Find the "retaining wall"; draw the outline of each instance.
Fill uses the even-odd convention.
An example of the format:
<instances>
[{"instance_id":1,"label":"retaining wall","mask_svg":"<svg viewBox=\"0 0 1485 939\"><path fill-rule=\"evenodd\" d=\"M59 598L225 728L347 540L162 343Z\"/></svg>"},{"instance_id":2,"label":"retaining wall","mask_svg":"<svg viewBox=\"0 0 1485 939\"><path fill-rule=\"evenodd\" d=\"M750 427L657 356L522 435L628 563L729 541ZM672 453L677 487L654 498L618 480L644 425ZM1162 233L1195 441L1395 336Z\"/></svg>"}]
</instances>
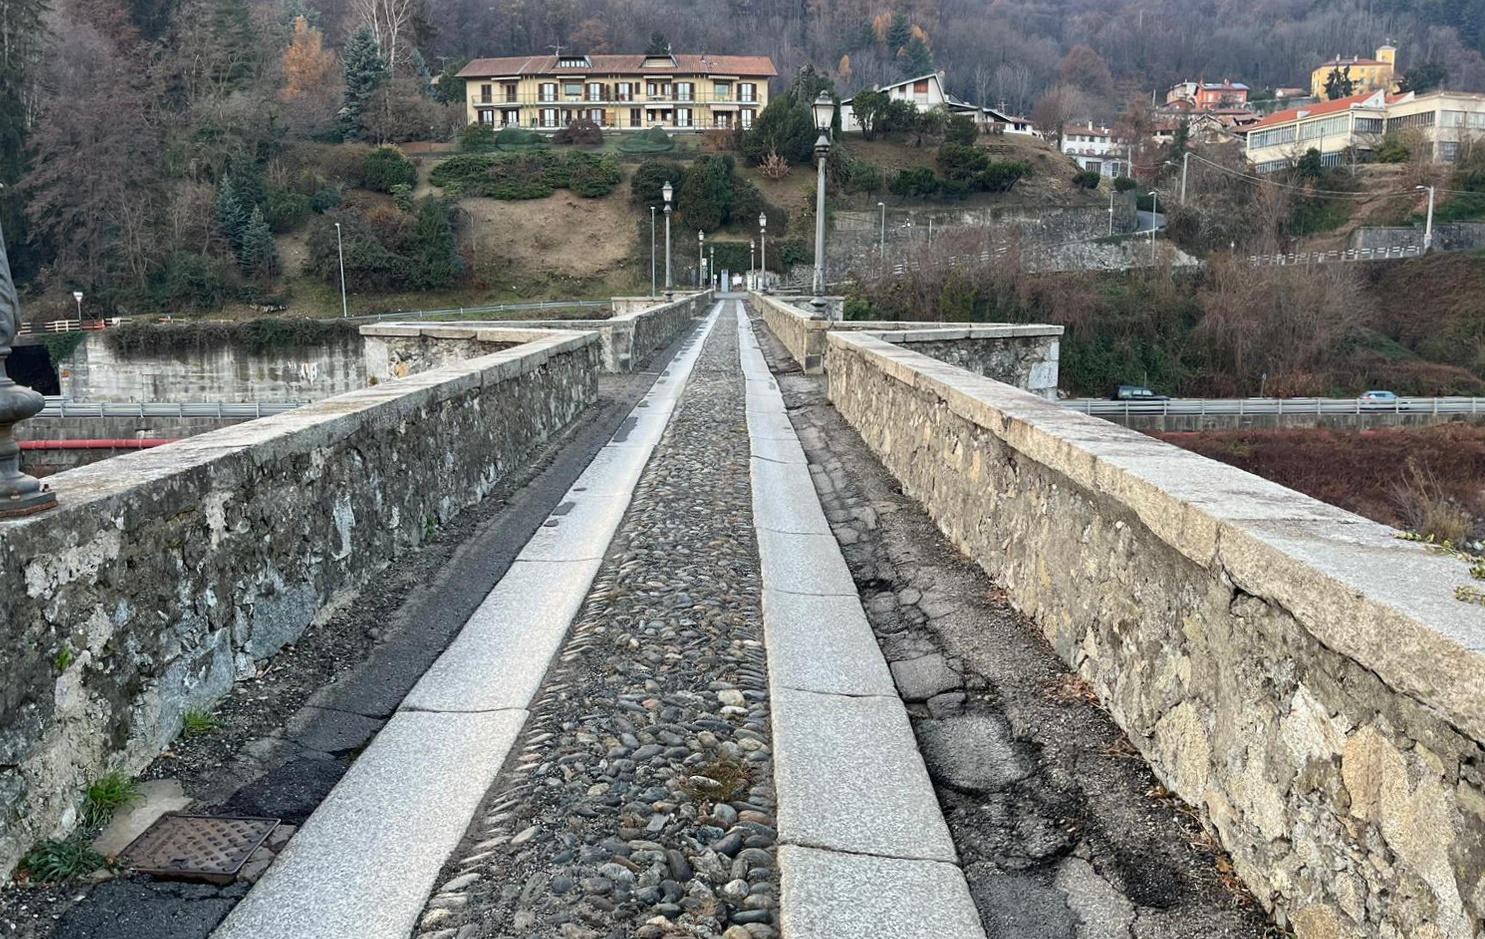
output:
<instances>
[{"instance_id":1,"label":"retaining wall","mask_svg":"<svg viewBox=\"0 0 1485 939\"><path fill-rule=\"evenodd\" d=\"M866 335L831 333L826 362L831 400L952 541L990 573L1096 692L1165 784L1194 807L1231 853L1237 873L1300 939L1367 936L1460 939L1478 936L1485 900L1485 607L1456 599L1455 588L1475 586L1464 563L1397 539L1394 531L1263 480Z\"/></svg>"},{"instance_id":2,"label":"retaining wall","mask_svg":"<svg viewBox=\"0 0 1485 939\"><path fill-rule=\"evenodd\" d=\"M754 292L750 297L771 330L806 373L818 373L825 368L826 337L833 332L850 332L867 334L1012 385L1046 398L1055 399L1059 373L1060 339L1064 327L1035 324L995 324L947 325L919 322L863 321L830 321L812 317L787 300Z\"/></svg>"},{"instance_id":3,"label":"retaining wall","mask_svg":"<svg viewBox=\"0 0 1485 939\"><path fill-rule=\"evenodd\" d=\"M1362 429L1381 427L1418 427L1455 422L1485 423L1485 410L1477 414L1459 413L1436 413L1420 410L1402 412L1380 411L1363 411L1351 414L1288 412L1282 414L1214 415L1180 414L1165 415L1155 414L1112 414L1098 415L1104 420L1143 431L1170 432L1192 432L1261 429L1317 428Z\"/></svg>"},{"instance_id":4,"label":"retaining wall","mask_svg":"<svg viewBox=\"0 0 1485 939\"><path fill-rule=\"evenodd\" d=\"M90 332L73 353L57 365L63 394L79 402L296 402L316 400L366 387L361 343L354 335L323 345L275 349L272 353L258 357L230 344L181 350L170 354L117 356L109 347L105 335Z\"/></svg>"},{"instance_id":5,"label":"retaining wall","mask_svg":"<svg viewBox=\"0 0 1485 939\"><path fill-rule=\"evenodd\" d=\"M1387 251L1412 248L1422 252L1424 237L1423 227L1360 227L1353 232L1348 246L1355 250ZM1447 222L1434 225L1433 250L1470 250L1485 247L1485 223L1471 222Z\"/></svg>"},{"instance_id":6,"label":"retaining wall","mask_svg":"<svg viewBox=\"0 0 1485 939\"><path fill-rule=\"evenodd\" d=\"M306 407L52 476L60 506L40 515L0 523L0 647L7 650L0 688L0 877L36 839L61 836L72 829L85 786L111 769L134 774L176 737L186 709L207 706L327 611L347 602L370 576L425 537L425 530L478 500L596 399L600 354L596 334L552 331L516 347L328 399Z\"/></svg>"}]
</instances>

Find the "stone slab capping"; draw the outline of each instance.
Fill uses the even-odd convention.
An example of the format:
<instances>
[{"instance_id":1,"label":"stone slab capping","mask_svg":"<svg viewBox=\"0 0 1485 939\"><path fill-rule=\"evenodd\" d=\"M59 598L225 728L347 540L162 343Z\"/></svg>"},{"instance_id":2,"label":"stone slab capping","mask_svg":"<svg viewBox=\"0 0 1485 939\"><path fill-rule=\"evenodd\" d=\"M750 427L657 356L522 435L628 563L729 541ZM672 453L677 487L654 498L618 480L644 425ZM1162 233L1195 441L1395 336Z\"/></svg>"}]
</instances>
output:
<instances>
[{"instance_id":1,"label":"stone slab capping","mask_svg":"<svg viewBox=\"0 0 1485 939\"><path fill-rule=\"evenodd\" d=\"M1474 584L1464 563L1397 538L1397 532L1272 483L872 336L832 331L824 358L831 402L952 541L1004 586L1014 604L1036 622L1062 658L1089 682L1165 784L1194 807L1232 855L1236 870L1266 907L1301 939L1366 936L1474 939L1485 916L1485 607L1456 599L1455 588Z\"/></svg>"},{"instance_id":2,"label":"stone slab capping","mask_svg":"<svg viewBox=\"0 0 1485 939\"><path fill-rule=\"evenodd\" d=\"M610 373L628 373L654 352L669 345L712 305L712 290L690 293L670 302L650 297L617 297L612 300L613 315L606 319L501 321L484 323L478 321L379 323L362 326L366 375L377 382L402 377L436 366L482 354L481 344L512 340L495 336L517 332L533 337L554 329L597 332L602 352L603 370Z\"/></svg>"},{"instance_id":3,"label":"stone slab capping","mask_svg":"<svg viewBox=\"0 0 1485 939\"><path fill-rule=\"evenodd\" d=\"M112 770L134 774L170 744L189 708L207 706L325 613L350 600L369 577L426 537L426 532L476 501L596 400L601 353L597 334L566 330L498 334L490 340L515 346L326 399L302 408L51 476L61 505L47 514L0 523L0 646L10 651L0 688L0 877L39 839L60 837L72 830L86 785Z\"/></svg>"},{"instance_id":4,"label":"stone slab capping","mask_svg":"<svg viewBox=\"0 0 1485 939\"><path fill-rule=\"evenodd\" d=\"M985 935L905 710L859 600L857 589L825 518L801 448L747 318L740 309L737 321L745 381L754 509L763 584L763 615L773 716L774 766L781 879L780 927L787 939L837 939L846 935L874 939L984 939Z\"/></svg>"},{"instance_id":5,"label":"stone slab capping","mask_svg":"<svg viewBox=\"0 0 1485 939\"><path fill-rule=\"evenodd\" d=\"M773 333L807 374L820 374L825 368L826 337L831 333L847 331L870 335L1018 387L1049 399L1056 400L1059 370L1061 326L1038 324L982 324L962 325L891 321L829 321L813 317L799 305L774 296L753 292L749 297Z\"/></svg>"}]
</instances>

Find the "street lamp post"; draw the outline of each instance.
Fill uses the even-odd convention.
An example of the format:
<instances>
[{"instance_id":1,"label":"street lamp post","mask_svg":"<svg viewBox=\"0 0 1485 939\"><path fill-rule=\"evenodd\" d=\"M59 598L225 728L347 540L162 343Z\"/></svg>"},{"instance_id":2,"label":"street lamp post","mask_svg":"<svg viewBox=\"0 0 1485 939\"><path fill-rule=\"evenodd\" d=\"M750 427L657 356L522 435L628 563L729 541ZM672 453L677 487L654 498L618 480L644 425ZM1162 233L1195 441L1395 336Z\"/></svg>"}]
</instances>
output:
<instances>
[{"instance_id":1,"label":"street lamp post","mask_svg":"<svg viewBox=\"0 0 1485 939\"><path fill-rule=\"evenodd\" d=\"M829 132L833 119L835 105L829 93L822 90L812 106L815 124L819 134L814 149L818 164L816 214L815 263L814 274L814 305L818 312L824 308L823 298L825 282L825 206L826 164L831 144Z\"/></svg>"},{"instance_id":2,"label":"street lamp post","mask_svg":"<svg viewBox=\"0 0 1485 939\"><path fill-rule=\"evenodd\" d=\"M1187 196L1187 182L1191 152L1189 150L1183 152L1182 163L1182 170L1180 190L1180 204L1185 207Z\"/></svg>"},{"instance_id":3,"label":"street lamp post","mask_svg":"<svg viewBox=\"0 0 1485 939\"><path fill-rule=\"evenodd\" d=\"M348 318L348 305L346 287L343 244L341 223L336 222L335 227L337 234L337 242L342 300L342 312L343 318Z\"/></svg>"},{"instance_id":4,"label":"street lamp post","mask_svg":"<svg viewBox=\"0 0 1485 939\"><path fill-rule=\"evenodd\" d=\"M885 259L885 203L880 201L878 205L881 217L880 225L879 246L879 259Z\"/></svg>"},{"instance_id":5,"label":"street lamp post","mask_svg":"<svg viewBox=\"0 0 1485 939\"><path fill-rule=\"evenodd\" d=\"M1117 189L1111 182L1108 212L1108 236L1114 235L1114 206Z\"/></svg>"},{"instance_id":6,"label":"street lamp post","mask_svg":"<svg viewBox=\"0 0 1485 939\"><path fill-rule=\"evenodd\" d=\"M84 295L83 291L73 291L73 296L77 306L78 319L80 329L83 317L81 305Z\"/></svg>"},{"instance_id":7,"label":"street lamp post","mask_svg":"<svg viewBox=\"0 0 1485 939\"><path fill-rule=\"evenodd\" d=\"M1428 194L1428 203L1424 239L1423 252L1426 254L1430 252L1433 238L1433 223L1435 203L1436 186L1417 186L1417 190L1426 190Z\"/></svg>"},{"instance_id":8,"label":"street lamp post","mask_svg":"<svg viewBox=\"0 0 1485 939\"><path fill-rule=\"evenodd\" d=\"M757 280L757 273L755 264L756 256L756 239L750 239L749 283L750 289L756 289L758 285Z\"/></svg>"},{"instance_id":9,"label":"street lamp post","mask_svg":"<svg viewBox=\"0 0 1485 939\"><path fill-rule=\"evenodd\" d=\"M668 179L662 187L662 195L664 204L666 261L665 266L665 288L668 299L672 291L671 237L670 222L672 210L672 200L674 191L671 183Z\"/></svg>"},{"instance_id":10,"label":"street lamp post","mask_svg":"<svg viewBox=\"0 0 1485 939\"><path fill-rule=\"evenodd\" d=\"M759 236L760 242L760 287L766 290L767 284L766 241L766 227L767 219L765 213L760 212L758 220L760 232Z\"/></svg>"},{"instance_id":11,"label":"street lamp post","mask_svg":"<svg viewBox=\"0 0 1485 939\"><path fill-rule=\"evenodd\" d=\"M1152 265L1156 258L1155 235L1158 223L1158 190L1154 190L1149 193L1152 199L1151 225L1150 234L1151 257Z\"/></svg>"},{"instance_id":12,"label":"street lamp post","mask_svg":"<svg viewBox=\"0 0 1485 939\"><path fill-rule=\"evenodd\" d=\"M706 263L705 256L705 236L703 230L698 230L698 253L697 284L698 288L703 287L704 281L704 276L709 274Z\"/></svg>"},{"instance_id":13,"label":"street lamp post","mask_svg":"<svg viewBox=\"0 0 1485 939\"><path fill-rule=\"evenodd\" d=\"M653 299L656 293L656 206L650 205L651 219L651 286L650 295Z\"/></svg>"},{"instance_id":14,"label":"street lamp post","mask_svg":"<svg viewBox=\"0 0 1485 939\"><path fill-rule=\"evenodd\" d=\"M726 290L727 286L720 281L715 262L715 246L711 245L708 251L708 265L709 283L714 280L718 288Z\"/></svg>"}]
</instances>

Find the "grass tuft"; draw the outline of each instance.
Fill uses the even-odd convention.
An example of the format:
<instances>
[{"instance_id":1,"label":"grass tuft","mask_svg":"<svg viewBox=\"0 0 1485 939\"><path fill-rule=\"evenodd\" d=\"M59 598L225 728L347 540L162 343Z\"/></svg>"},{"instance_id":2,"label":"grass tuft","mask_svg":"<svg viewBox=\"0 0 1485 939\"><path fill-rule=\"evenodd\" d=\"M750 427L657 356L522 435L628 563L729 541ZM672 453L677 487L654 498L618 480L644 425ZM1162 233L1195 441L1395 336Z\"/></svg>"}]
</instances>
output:
<instances>
[{"instance_id":1,"label":"grass tuft","mask_svg":"<svg viewBox=\"0 0 1485 939\"><path fill-rule=\"evenodd\" d=\"M139 798L139 786L137 781L118 771L114 771L102 777L89 786L84 809L84 822L89 827L96 827L106 824L116 810Z\"/></svg>"},{"instance_id":2,"label":"grass tuft","mask_svg":"<svg viewBox=\"0 0 1485 939\"><path fill-rule=\"evenodd\" d=\"M48 840L37 843L20 861L19 872L23 879L37 883L57 883L75 880L88 875L104 866L106 860L85 843L78 841L56 841Z\"/></svg>"},{"instance_id":3,"label":"grass tuft","mask_svg":"<svg viewBox=\"0 0 1485 939\"><path fill-rule=\"evenodd\" d=\"M218 725L218 721L208 708L189 708L182 714L182 732L184 736L189 737L200 735L214 730Z\"/></svg>"}]
</instances>

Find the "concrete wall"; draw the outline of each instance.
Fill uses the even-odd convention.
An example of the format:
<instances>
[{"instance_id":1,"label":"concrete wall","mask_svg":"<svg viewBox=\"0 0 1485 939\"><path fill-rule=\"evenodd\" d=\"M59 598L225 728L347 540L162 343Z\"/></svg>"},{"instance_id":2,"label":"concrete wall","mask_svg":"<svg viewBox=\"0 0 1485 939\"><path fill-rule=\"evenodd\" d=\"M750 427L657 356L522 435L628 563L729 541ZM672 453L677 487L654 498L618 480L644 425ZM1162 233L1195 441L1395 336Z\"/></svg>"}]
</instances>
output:
<instances>
[{"instance_id":1,"label":"concrete wall","mask_svg":"<svg viewBox=\"0 0 1485 939\"><path fill-rule=\"evenodd\" d=\"M315 400L366 387L361 342L353 336L323 346L276 349L270 355L256 356L231 345L185 350L174 354L119 357L109 348L104 334L92 333L57 367L62 379L62 393L80 402L173 402L177 401L266 402L294 402Z\"/></svg>"},{"instance_id":2,"label":"concrete wall","mask_svg":"<svg viewBox=\"0 0 1485 939\"><path fill-rule=\"evenodd\" d=\"M1455 588L1473 583L1464 563L1397 539L1394 531L1250 475L865 335L832 333L826 363L832 402L953 542L997 579L1068 663L1087 680L1167 786L1195 807L1231 854L1238 874L1300 939L1347 937L1462 939L1477 936L1485 905L1485 609L1455 598Z\"/></svg>"},{"instance_id":3,"label":"concrete wall","mask_svg":"<svg viewBox=\"0 0 1485 939\"><path fill-rule=\"evenodd\" d=\"M85 786L108 770L138 771L176 737L184 710L208 705L328 610L351 599L365 581L402 552L422 542L429 521L443 521L478 499L596 399L599 349L595 334L552 331L514 348L335 397L303 408L52 476L60 507L39 515L0 523L0 648L7 650L0 690L0 877L36 839L61 836L73 827Z\"/></svg>"},{"instance_id":4,"label":"concrete wall","mask_svg":"<svg viewBox=\"0 0 1485 939\"><path fill-rule=\"evenodd\" d=\"M1024 248L1097 238L1108 234L1109 220L1107 195L1097 203L1084 206L1029 206L1011 205L942 207L929 209L889 210L886 221L885 250L887 261L898 260L928 244L930 218L934 243L960 230L1010 234ZM882 236L881 215L874 211L836 211L826 243L827 266L831 272L877 265ZM1132 232L1139 227L1133 198L1115 198L1115 233Z\"/></svg>"},{"instance_id":5,"label":"concrete wall","mask_svg":"<svg viewBox=\"0 0 1485 939\"><path fill-rule=\"evenodd\" d=\"M1422 227L1363 227L1353 231L1349 244L1350 249L1379 251L1412 248L1422 251L1424 231ZM1436 224L1434 228L1433 250L1470 250L1485 247L1485 223L1452 222Z\"/></svg>"},{"instance_id":6,"label":"concrete wall","mask_svg":"<svg viewBox=\"0 0 1485 939\"><path fill-rule=\"evenodd\" d=\"M819 373L825 366L826 337L832 332L857 332L877 337L1023 389L1043 397L1055 399L1059 374L1060 340L1064 327L1034 324L989 324L957 325L914 322L860 321L828 321L812 317L787 299L755 293L750 297L771 330L806 373Z\"/></svg>"},{"instance_id":7,"label":"concrete wall","mask_svg":"<svg viewBox=\"0 0 1485 939\"><path fill-rule=\"evenodd\" d=\"M378 381L414 374L434 365L459 361L476 354L481 335L492 329L518 332L532 338L549 329L578 329L597 333L605 372L628 373L679 336L696 318L706 312L711 302L712 291L691 294L669 303L648 298L614 298L616 315L604 320L506 321L499 323L380 323L362 327L368 378Z\"/></svg>"}]
</instances>

